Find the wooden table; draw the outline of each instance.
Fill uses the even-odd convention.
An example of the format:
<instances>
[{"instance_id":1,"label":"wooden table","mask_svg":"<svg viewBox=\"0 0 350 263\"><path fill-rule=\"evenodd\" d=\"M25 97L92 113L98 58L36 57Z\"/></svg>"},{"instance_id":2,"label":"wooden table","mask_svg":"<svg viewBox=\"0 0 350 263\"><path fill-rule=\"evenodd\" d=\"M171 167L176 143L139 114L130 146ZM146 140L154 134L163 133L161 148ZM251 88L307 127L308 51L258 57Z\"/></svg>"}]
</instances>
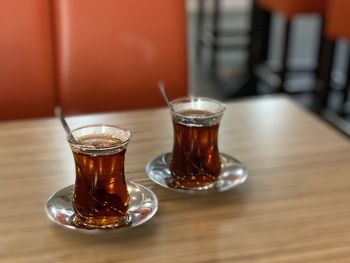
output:
<instances>
[{"instance_id":1,"label":"wooden table","mask_svg":"<svg viewBox=\"0 0 350 263\"><path fill-rule=\"evenodd\" d=\"M167 109L125 112L68 119L73 128L83 124L102 123L115 124L132 130L133 138L127 153L126 169L128 178L151 188L159 197L159 209L153 220L137 228L98 235L90 235L73 232L54 225L46 218L44 207L47 199L52 193L65 186L74 183L74 169L72 156L60 123L54 119L44 119L24 121L4 122L0 124L0 262L209 262L247 262L251 263L298 262L350 262L350 145L349 140L314 116L309 114L285 97L271 97L228 104L221 126L219 144L221 151L233 155L245 163L249 170L248 180L242 185L228 192L212 195L193 196L169 191L159 187L149 180L144 172L146 163L153 157L172 148L172 126Z\"/></svg>"}]
</instances>

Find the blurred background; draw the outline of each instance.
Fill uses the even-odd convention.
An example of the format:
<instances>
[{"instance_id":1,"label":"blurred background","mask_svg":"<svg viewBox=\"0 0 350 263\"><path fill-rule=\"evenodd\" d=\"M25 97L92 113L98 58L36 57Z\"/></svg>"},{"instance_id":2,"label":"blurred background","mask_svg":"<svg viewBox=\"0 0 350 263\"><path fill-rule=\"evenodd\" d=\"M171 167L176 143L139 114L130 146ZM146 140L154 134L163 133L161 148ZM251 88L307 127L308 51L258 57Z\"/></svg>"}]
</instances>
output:
<instances>
[{"instance_id":1,"label":"blurred background","mask_svg":"<svg viewBox=\"0 0 350 263\"><path fill-rule=\"evenodd\" d=\"M302 106L314 112L349 135L350 108L349 101L349 65L348 37L347 28L350 21L341 10L348 4L335 0L299 1L275 0L188 0L187 4L190 60L191 86L193 94L200 96L208 96L223 100L230 100L250 96L260 96L279 93L285 94L289 96Z\"/></svg>"},{"instance_id":2,"label":"blurred background","mask_svg":"<svg viewBox=\"0 0 350 263\"><path fill-rule=\"evenodd\" d=\"M29 3L19 0L0 0L0 120L9 120L53 116L55 106L60 105L68 115L96 112L128 110L165 106L156 87L157 81L164 80L171 98L192 94L228 101L257 96L267 96L275 94L284 94L346 134L350 134L350 120L349 93L350 75L348 42L350 38L350 20L346 10L350 9L350 2L341 0L184 0L118 1L74 0L34 0Z\"/></svg>"}]
</instances>

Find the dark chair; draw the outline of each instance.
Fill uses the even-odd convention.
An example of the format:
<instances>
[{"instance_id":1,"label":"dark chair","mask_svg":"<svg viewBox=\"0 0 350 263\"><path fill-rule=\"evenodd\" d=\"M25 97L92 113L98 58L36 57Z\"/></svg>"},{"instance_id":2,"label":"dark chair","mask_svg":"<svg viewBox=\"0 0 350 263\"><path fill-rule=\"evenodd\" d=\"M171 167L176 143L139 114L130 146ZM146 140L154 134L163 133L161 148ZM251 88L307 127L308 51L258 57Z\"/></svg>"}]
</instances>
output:
<instances>
[{"instance_id":1,"label":"dark chair","mask_svg":"<svg viewBox=\"0 0 350 263\"><path fill-rule=\"evenodd\" d=\"M319 78L321 81L321 90L319 98L319 110L327 108L331 91L332 91L332 84L337 84L332 79L333 65L336 43L338 39L345 39L349 44L350 40L350 30L349 26L350 22L350 16L348 12L350 8L350 2L342 0L329 0L329 5L326 16L327 23L326 24L324 34L324 38L321 55L321 64ZM346 110L346 105L349 98L350 72L350 52L348 52L348 62L347 71L345 74L346 78L341 88L342 97L342 101L337 110L340 115L346 115L350 113Z\"/></svg>"},{"instance_id":2,"label":"dark chair","mask_svg":"<svg viewBox=\"0 0 350 263\"><path fill-rule=\"evenodd\" d=\"M197 0L197 7L198 9L197 20L196 51L196 55L197 61L201 61L203 49L207 47L210 51L210 58L209 65L212 72L216 73L217 68L218 66L219 52L224 51L244 50L248 50L249 44L249 34L246 30L236 29L234 27L225 30L221 26L222 14L223 8L221 0ZM206 13L211 13L211 18L210 20Z\"/></svg>"},{"instance_id":3,"label":"dark chair","mask_svg":"<svg viewBox=\"0 0 350 263\"><path fill-rule=\"evenodd\" d=\"M257 0L255 5L254 18L252 26L258 29L252 29L252 38L250 64L251 77L256 77L266 82L271 85L270 80L265 76L269 76L266 72L273 74L278 78L277 92L286 92L285 85L287 73L293 70L288 68L288 58L291 40L291 31L292 21L297 15L306 14L317 14L323 17L327 7L327 0L315 0L311 1L299 0ZM269 68L266 64L264 70L257 70L256 66L266 60L268 48L270 20L271 14L276 12L281 13L285 19L285 34L283 40L283 50L281 65L282 66L278 69ZM295 71L308 71L315 73L316 69L298 69Z\"/></svg>"}]
</instances>

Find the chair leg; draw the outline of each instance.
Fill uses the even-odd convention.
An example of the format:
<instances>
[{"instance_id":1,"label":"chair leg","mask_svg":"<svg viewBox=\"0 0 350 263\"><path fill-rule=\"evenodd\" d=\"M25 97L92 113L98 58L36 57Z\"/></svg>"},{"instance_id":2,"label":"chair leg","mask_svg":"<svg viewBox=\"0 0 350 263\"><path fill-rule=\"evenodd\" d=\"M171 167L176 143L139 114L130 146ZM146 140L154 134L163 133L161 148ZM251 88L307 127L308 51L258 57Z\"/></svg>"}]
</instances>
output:
<instances>
[{"instance_id":1,"label":"chair leg","mask_svg":"<svg viewBox=\"0 0 350 263\"><path fill-rule=\"evenodd\" d=\"M251 22L250 39L250 44L248 48L248 70L248 82L245 87L245 89L249 89L248 93L253 94L257 94L257 79L255 75L255 67L262 62L267 59L269 43L270 33L271 13L258 7L256 0L254 0L252 6Z\"/></svg>"},{"instance_id":2,"label":"chair leg","mask_svg":"<svg viewBox=\"0 0 350 263\"><path fill-rule=\"evenodd\" d=\"M203 44L202 42L203 36L204 20L205 6L204 1L206 0L197 0L197 9L198 9L196 25L197 29L196 44L196 57L199 62L201 60Z\"/></svg>"},{"instance_id":3,"label":"chair leg","mask_svg":"<svg viewBox=\"0 0 350 263\"><path fill-rule=\"evenodd\" d=\"M267 60L268 56L269 46L270 34L271 16L272 18L271 12L268 11L263 9L259 9L260 15L260 50L258 58L258 62L260 63Z\"/></svg>"},{"instance_id":4,"label":"chair leg","mask_svg":"<svg viewBox=\"0 0 350 263\"><path fill-rule=\"evenodd\" d=\"M256 83L256 77L254 71L255 66L258 64L259 48L259 34L258 30L259 18L259 11L255 1L253 1L252 6L251 17L251 21L250 36L249 34L250 40L248 50L247 70L248 74L248 83L246 88L251 88L251 85L255 87Z\"/></svg>"},{"instance_id":5,"label":"chair leg","mask_svg":"<svg viewBox=\"0 0 350 263\"><path fill-rule=\"evenodd\" d=\"M213 28L212 27L213 37L211 45L211 61L210 66L211 64L211 68L216 74L218 62L218 49L219 49L218 45L220 35L219 35L220 15L220 0L214 0L213 3L213 18L212 22Z\"/></svg>"},{"instance_id":6,"label":"chair leg","mask_svg":"<svg viewBox=\"0 0 350 263\"><path fill-rule=\"evenodd\" d=\"M280 93L285 92L285 88L286 76L288 69L288 57L290 42L291 25L291 21L287 20L286 24L284 40L283 48L282 61L282 65L281 69L279 73L280 77L280 82L276 92Z\"/></svg>"},{"instance_id":7,"label":"chair leg","mask_svg":"<svg viewBox=\"0 0 350 263\"><path fill-rule=\"evenodd\" d=\"M268 48L269 46L270 29L271 13L262 9L258 7L254 1L253 3L251 24L250 39L249 51L248 64L248 68L250 72L253 72L255 66L263 61L267 59Z\"/></svg>"},{"instance_id":8,"label":"chair leg","mask_svg":"<svg viewBox=\"0 0 350 263\"><path fill-rule=\"evenodd\" d=\"M316 76L320 76L320 66L322 63L322 55L323 47L325 39L324 35L325 23L325 19L321 17L320 30L319 47L317 61L317 66L315 72Z\"/></svg>"},{"instance_id":9,"label":"chair leg","mask_svg":"<svg viewBox=\"0 0 350 263\"><path fill-rule=\"evenodd\" d=\"M321 92L323 88L323 82L325 67L327 66L324 64L329 62L325 59L325 44L327 40L324 35L325 21L321 16L321 20L319 34L319 43L317 59L317 65L314 72L315 74L316 81L313 92L313 99L311 107L312 110L317 113L320 113L322 109L320 101L321 101Z\"/></svg>"},{"instance_id":10,"label":"chair leg","mask_svg":"<svg viewBox=\"0 0 350 263\"><path fill-rule=\"evenodd\" d=\"M331 90L331 77L333 61L335 48L335 40L329 40L331 39L324 38L321 44L318 75L317 77L319 81L319 85L316 103L315 108L316 112L320 113L323 109L327 107L329 95Z\"/></svg>"},{"instance_id":11,"label":"chair leg","mask_svg":"<svg viewBox=\"0 0 350 263\"><path fill-rule=\"evenodd\" d=\"M342 106L341 113L345 115L347 114L346 110L346 106L347 102L349 99L349 94L350 76L350 53L349 51L348 58L348 65L346 77L346 81L342 91L342 97L343 101L342 102Z\"/></svg>"}]
</instances>

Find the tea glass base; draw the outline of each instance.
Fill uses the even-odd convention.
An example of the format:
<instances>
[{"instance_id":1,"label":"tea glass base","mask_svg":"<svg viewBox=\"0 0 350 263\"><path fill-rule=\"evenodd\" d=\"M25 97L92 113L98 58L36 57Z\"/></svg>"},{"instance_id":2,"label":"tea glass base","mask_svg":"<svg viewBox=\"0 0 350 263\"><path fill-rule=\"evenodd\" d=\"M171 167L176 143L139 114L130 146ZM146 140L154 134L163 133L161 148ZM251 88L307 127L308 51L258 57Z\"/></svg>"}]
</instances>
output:
<instances>
[{"instance_id":1,"label":"tea glass base","mask_svg":"<svg viewBox=\"0 0 350 263\"><path fill-rule=\"evenodd\" d=\"M127 213L124 217L112 224L104 225L95 225L87 224L78 219L74 211L72 203L74 185L68 186L60 190L50 197L46 206L46 213L51 221L59 225L70 229L82 231L95 232L103 230L107 230L132 227L135 227L140 225L151 219L158 209L158 201L156 195L148 188L133 182L127 182L127 185L130 198L129 207Z\"/></svg>"},{"instance_id":2,"label":"tea glass base","mask_svg":"<svg viewBox=\"0 0 350 263\"><path fill-rule=\"evenodd\" d=\"M163 187L175 190L175 191L191 193L210 192L221 192L226 191L242 183L246 180L248 175L247 170L241 162L234 158L226 154L220 153L221 161L221 171L217 181L209 185L204 186L200 187L188 187L182 186L178 187L174 187L173 180L170 168L172 153L165 153L155 158L148 163L146 167L146 171L149 178L154 182Z\"/></svg>"}]
</instances>

